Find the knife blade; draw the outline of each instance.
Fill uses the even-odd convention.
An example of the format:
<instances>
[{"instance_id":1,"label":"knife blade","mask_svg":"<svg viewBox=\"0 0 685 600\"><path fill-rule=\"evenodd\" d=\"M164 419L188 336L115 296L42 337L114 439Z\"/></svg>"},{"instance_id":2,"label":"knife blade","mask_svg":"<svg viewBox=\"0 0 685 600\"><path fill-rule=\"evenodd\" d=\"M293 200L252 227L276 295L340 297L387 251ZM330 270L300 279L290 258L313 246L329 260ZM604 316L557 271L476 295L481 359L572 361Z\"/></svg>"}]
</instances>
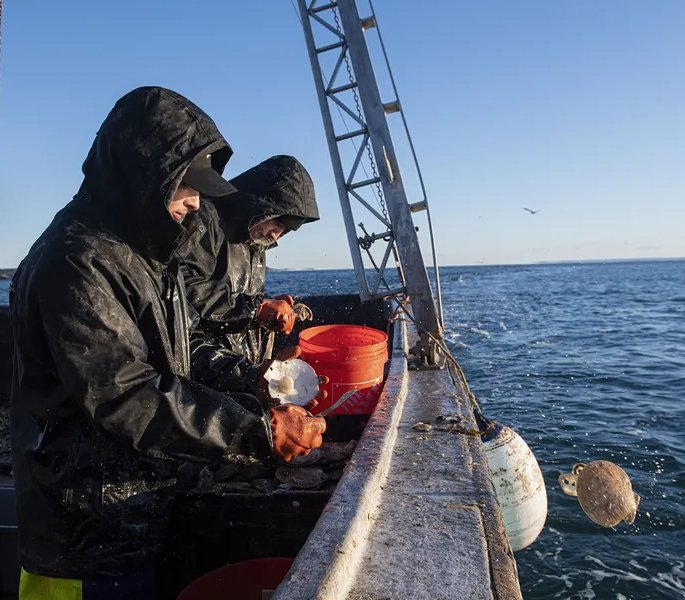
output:
<instances>
[{"instance_id":1,"label":"knife blade","mask_svg":"<svg viewBox=\"0 0 685 600\"><path fill-rule=\"evenodd\" d=\"M314 416L327 417L331 412L339 407L348 399L358 391L357 389L353 389L348 391L341 395L337 401L330 406L321 411Z\"/></svg>"}]
</instances>

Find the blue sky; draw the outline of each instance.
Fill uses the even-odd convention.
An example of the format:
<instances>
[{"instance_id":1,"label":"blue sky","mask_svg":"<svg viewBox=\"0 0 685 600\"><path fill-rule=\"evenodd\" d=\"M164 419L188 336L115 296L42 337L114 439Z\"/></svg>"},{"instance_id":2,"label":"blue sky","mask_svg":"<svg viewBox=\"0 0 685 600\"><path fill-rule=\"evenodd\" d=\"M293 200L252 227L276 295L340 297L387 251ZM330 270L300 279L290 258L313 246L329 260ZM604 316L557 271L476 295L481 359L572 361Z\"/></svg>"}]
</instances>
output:
<instances>
[{"instance_id":1,"label":"blue sky","mask_svg":"<svg viewBox=\"0 0 685 600\"><path fill-rule=\"evenodd\" d=\"M680 0L472 1L439 0L423 3L406 0L375 0L375 6L426 180L441 264L513 263L574 259L685 256L685 3ZM58 209L70 199L81 181L80 167L100 123L118 97L140 85L163 85L178 90L207 110L236 151L226 171L229 177L274 154L292 154L302 161L314 177L322 220L286 238L270 257L271 266L298 268L349 267L348 249L303 36L290 0L251 2L207 1L197 5L167 0L103 2L4 2L0 76L0 189L4 218L0 240L0 267L15 266ZM541 210L531 217L522 206Z\"/></svg>"}]
</instances>

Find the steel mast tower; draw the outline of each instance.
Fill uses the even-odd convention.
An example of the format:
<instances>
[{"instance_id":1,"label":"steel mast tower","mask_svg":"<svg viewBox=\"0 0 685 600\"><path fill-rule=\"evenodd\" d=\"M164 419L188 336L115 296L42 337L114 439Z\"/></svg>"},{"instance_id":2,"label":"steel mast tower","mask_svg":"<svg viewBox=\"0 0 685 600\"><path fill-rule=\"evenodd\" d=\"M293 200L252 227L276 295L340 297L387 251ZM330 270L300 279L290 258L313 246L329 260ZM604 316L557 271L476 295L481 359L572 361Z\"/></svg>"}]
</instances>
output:
<instances>
[{"instance_id":1,"label":"steel mast tower","mask_svg":"<svg viewBox=\"0 0 685 600\"><path fill-rule=\"evenodd\" d=\"M365 19L360 18L355 0L298 0L300 13L331 158L361 301L382 297L395 299L401 306L411 300L411 311L420 336L420 361L425 365L435 365L438 360L438 348L435 340L442 340L442 318L436 306L411 213L427 209L426 199L412 204L408 201L386 115L401 112L399 100L382 103L364 32L376 26L375 15ZM383 232L369 234L363 222L356 228L353 206L363 210L382 226ZM397 267L400 285L390 285L386 269L391 254ZM371 253L372 245L384 243L385 247L380 260ZM375 271L370 275L365 268L363 251ZM436 293L440 294L436 263ZM347 119L354 123L351 131L347 125ZM332 109L338 112L337 126Z\"/></svg>"}]
</instances>

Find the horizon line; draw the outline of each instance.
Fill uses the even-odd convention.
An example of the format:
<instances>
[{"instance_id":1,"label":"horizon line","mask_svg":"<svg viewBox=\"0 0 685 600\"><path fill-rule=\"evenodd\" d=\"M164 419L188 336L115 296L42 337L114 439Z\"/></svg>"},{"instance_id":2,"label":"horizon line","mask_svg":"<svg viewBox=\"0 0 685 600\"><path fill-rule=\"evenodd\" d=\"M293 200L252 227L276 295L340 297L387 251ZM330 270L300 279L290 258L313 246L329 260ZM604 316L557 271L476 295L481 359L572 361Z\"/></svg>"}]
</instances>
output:
<instances>
[{"instance_id":1,"label":"horizon line","mask_svg":"<svg viewBox=\"0 0 685 600\"><path fill-rule=\"evenodd\" d=\"M544 265L567 264L601 263L620 262L639 262L662 261L685 261L685 256L675 256L671 257L631 258L610 258L588 259L571 259L529 262L497 263L444 264L439 264L437 268L468 267L485 267L508 266L533 266ZM352 266L347 267L327 267L323 268L313 267L291 268L293 267L266 267L271 271L327 271L354 270ZM373 267L366 267L365 270L373 270ZM433 265L427 265L427 268L433 268Z\"/></svg>"},{"instance_id":2,"label":"horizon line","mask_svg":"<svg viewBox=\"0 0 685 600\"><path fill-rule=\"evenodd\" d=\"M532 262L492 263L446 264L440 264L437 268L460 267L479 267L502 266L529 266L544 265L567 264L601 263L618 262L638 262L661 261L681 261L685 260L685 256L674 256L672 257L659 257L641 258L637 257L629 258L608 258L586 259L572 259L541 261ZM291 268L293 267L267 267L268 270L275 271L323 271L354 270L352 266L346 267L327 267L323 268L313 267ZM18 267L0 267L0 272L7 271L15 271ZM366 267L367 270L373 270L373 267ZM427 268L433 268L433 265L427 265Z\"/></svg>"}]
</instances>

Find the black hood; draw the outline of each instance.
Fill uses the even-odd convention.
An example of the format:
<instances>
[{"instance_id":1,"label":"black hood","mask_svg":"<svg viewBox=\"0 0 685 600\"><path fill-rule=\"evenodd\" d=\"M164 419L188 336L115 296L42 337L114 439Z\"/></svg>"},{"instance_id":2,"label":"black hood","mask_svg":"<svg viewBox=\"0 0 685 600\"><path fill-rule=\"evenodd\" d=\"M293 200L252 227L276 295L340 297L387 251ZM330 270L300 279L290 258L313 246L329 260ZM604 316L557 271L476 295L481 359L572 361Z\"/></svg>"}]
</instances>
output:
<instances>
[{"instance_id":1,"label":"black hood","mask_svg":"<svg viewBox=\"0 0 685 600\"><path fill-rule=\"evenodd\" d=\"M202 153L212 154L212 167L221 174L233 152L210 117L197 106L176 92L158 87L142 87L129 92L118 101L101 126L83 166L84 180L76 199L77 203L88 205L92 216L100 223L140 251L143 255L163 261L168 259L193 219L187 219L180 225L167 213L167 207L191 161Z\"/></svg>"},{"instance_id":2,"label":"black hood","mask_svg":"<svg viewBox=\"0 0 685 600\"><path fill-rule=\"evenodd\" d=\"M286 233L299 228L302 224L318 220L319 216L312 179L302 164L292 156L276 155L230 180L239 191L227 198L215 203L216 210L224 221L226 234L231 243L241 243L249 240L249 227L270 218L285 217Z\"/></svg>"}]
</instances>

